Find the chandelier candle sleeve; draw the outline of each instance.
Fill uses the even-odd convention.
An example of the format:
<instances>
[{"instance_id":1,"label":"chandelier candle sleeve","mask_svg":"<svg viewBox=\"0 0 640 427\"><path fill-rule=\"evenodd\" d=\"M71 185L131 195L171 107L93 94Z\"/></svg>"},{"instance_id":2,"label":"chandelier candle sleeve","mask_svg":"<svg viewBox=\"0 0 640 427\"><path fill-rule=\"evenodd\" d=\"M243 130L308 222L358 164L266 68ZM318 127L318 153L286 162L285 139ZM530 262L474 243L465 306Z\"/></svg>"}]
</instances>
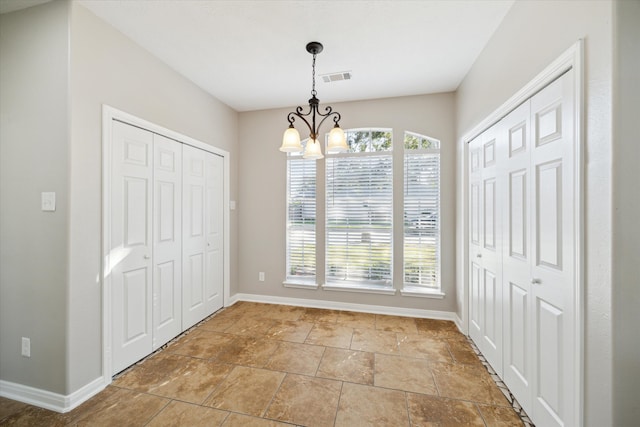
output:
<instances>
[{"instance_id":1,"label":"chandelier candle sleeve","mask_svg":"<svg viewBox=\"0 0 640 427\"><path fill-rule=\"evenodd\" d=\"M309 110L305 113L302 106L298 106L294 112L290 112L287 117L289 125L283 136L283 141L279 151L288 152L301 152L303 148L300 141L300 135L293 125L296 117L301 119L307 126L309 130L309 138L304 151L303 158L308 159L319 159L323 158L321 147L318 139L319 133L319 129L327 118L331 117L335 125L329 134L327 150L331 152L339 152L348 151L345 134L338 124L342 116L337 112L333 111L332 107L328 106L324 108L324 113L320 112L319 107L319 100L316 96L315 83L315 71L316 55L323 50L322 44L318 42L311 42L306 45L306 50L313 55L312 70L312 84L311 99L309 99Z\"/></svg>"}]
</instances>

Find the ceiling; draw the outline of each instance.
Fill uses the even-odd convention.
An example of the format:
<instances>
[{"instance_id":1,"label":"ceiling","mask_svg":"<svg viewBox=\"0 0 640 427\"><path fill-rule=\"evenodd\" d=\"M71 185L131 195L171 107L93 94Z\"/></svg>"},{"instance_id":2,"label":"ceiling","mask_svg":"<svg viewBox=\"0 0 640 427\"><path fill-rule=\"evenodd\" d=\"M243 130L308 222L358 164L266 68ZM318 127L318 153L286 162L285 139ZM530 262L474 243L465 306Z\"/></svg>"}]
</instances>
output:
<instances>
[{"instance_id":1,"label":"ceiling","mask_svg":"<svg viewBox=\"0 0 640 427\"><path fill-rule=\"evenodd\" d=\"M413 0L297 1L147 0L75 0L209 93L238 111L248 111L305 104L310 96L312 56L304 49L308 41L320 41L325 50L317 56L317 75L348 71L352 72L352 79L327 83L318 78L316 88L321 103L369 99L454 91L458 86L512 5L514 0Z\"/></svg>"}]
</instances>

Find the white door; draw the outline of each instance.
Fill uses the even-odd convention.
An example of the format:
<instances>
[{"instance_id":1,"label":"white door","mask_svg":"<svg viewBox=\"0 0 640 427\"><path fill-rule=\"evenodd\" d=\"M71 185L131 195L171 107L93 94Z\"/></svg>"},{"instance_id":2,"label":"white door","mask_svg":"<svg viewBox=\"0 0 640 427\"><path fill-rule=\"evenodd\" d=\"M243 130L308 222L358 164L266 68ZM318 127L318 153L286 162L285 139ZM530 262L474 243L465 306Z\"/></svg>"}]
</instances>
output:
<instances>
[{"instance_id":1,"label":"white door","mask_svg":"<svg viewBox=\"0 0 640 427\"><path fill-rule=\"evenodd\" d=\"M109 255L112 262L111 276L112 292L112 315L113 337L112 373L116 373L129 366L150 353L152 346L152 193L153 135L149 132L114 120L111 159L112 168L111 197L111 250Z\"/></svg>"},{"instance_id":2,"label":"white door","mask_svg":"<svg viewBox=\"0 0 640 427\"><path fill-rule=\"evenodd\" d=\"M183 150L183 292L182 301L183 329L186 329L222 307L222 181L222 159L218 156L190 146L184 145Z\"/></svg>"},{"instance_id":3,"label":"white door","mask_svg":"<svg viewBox=\"0 0 640 427\"><path fill-rule=\"evenodd\" d=\"M531 181L530 164L531 141L530 112L530 102L527 101L508 115L503 121L503 130L500 140L500 144L506 152L500 174L506 184L505 191L502 228L504 237L503 264L504 336L504 381L528 414L532 414L532 376L533 368L531 314L531 251L530 228L531 219L530 208Z\"/></svg>"},{"instance_id":4,"label":"white door","mask_svg":"<svg viewBox=\"0 0 640 427\"><path fill-rule=\"evenodd\" d=\"M471 227L470 256L471 312L471 336L495 371L500 375L502 371L502 309L501 210L501 200L502 184L498 178L498 137L502 128L499 122L470 143L471 168L470 173L470 209Z\"/></svg>"},{"instance_id":5,"label":"white door","mask_svg":"<svg viewBox=\"0 0 640 427\"><path fill-rule=\"evenodd\" d=\"M577 301L576 272L575 224L576 212L574 175L576 166L574 161L575 139L573 93L573 72L569 71L512 112L494 126L470 143L470 203L470 335L497 372L503 367L502 378L536 425L551 426L576 426L576 407L579 391L575 389L577 356L575 305ZM489 162L497 158L497 175ZM497 143L495 154L489 146L495 139Z\"/></svg>"},{"instance_id":6,"label":"white door","mask_svg":"<svg viewBox=\"0 0 640 427\"><path fill-rule=\"evenodd\" d=\"M484 292L483 282L482 255L483 233L482 228L483 220L482 215L483 211L482 202L482 148L483 136L481 135L469 143L469 257L470 261L469 276L470 301L469 308L469 333L474 342L479 346L482 341L482 336L484 328L482 312L482 296Z\"/></svg>"},{"instance_id":7,"label":"white door","mask_svg":"<svg viewBox=\"0 0 640 427\"><path fill-rule=\"evenodd\" d=\"M205 212L206 225L205 229L206 235L206 254L207 264L205 286L205 295L207 311L207 315L211 314L223 307L223 279L224 275L223 238L223 223L224 208L223 199L223 178L224 162L222 157L211 153L205 153L206 158L205 165L207 204Z\"/></svg>"},{"instance_id":8,"label":"white door","mask_svg":"<svg viewBox=\"0 0 640 427\"><path fill-rule=\"evenodd\" d=\"M574 183L574 146L575 142L573 92L573 69L531 98L531 121L533 134L531 152L532 199L531 220L531 255L533 259L531 275L531 290L532 334L534 341L533 411L532 418L536 424L546 426L568 426L577 424L573 410L579 393L574 388L576 372L574 368L578 353L575 343L576 326L574 305L577 299L575 285L575 270L576 250L574 243L575 194Z\"/></svg>"},{"instance_id":9,"label":"white door","mask_svg":"<svg viewBox=\"0 0 640 427\"><path fill-rule=\"evenodd\" d=\"M153 245L153 350L158 348L182 332L181 300L182 294L182 144L178 142L159 135L154 134L154 172Z\"/></svg>"}]
</instances>

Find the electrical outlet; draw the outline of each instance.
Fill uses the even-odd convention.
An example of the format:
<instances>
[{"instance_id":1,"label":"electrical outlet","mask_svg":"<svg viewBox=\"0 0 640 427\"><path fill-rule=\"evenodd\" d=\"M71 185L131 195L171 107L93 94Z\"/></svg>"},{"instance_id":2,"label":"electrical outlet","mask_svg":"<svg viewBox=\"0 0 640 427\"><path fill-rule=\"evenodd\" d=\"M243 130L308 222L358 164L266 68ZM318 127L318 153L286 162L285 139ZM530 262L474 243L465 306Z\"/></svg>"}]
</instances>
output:
<instances>
[{"instance_id":1,"label":"electrical outlet","mask_svg":"<svg viewBox=\"0 0 640 427\"><path fill-rule=\"evenodd\" d=\"M259 281L264 282L265 280L265 273L263 272L259 272Z\"/></svg>"},{"instance_id":2,"label":"electrical outlet","mask_svg":"<svg viewBox=\"0 0 640 427\"><path fill-rule=\"evenodd\" d=\"M26 337L22 337L22 348L21 352L22 356L29 357L30 357L30 339Z\"/></svg>"}]
</instances>

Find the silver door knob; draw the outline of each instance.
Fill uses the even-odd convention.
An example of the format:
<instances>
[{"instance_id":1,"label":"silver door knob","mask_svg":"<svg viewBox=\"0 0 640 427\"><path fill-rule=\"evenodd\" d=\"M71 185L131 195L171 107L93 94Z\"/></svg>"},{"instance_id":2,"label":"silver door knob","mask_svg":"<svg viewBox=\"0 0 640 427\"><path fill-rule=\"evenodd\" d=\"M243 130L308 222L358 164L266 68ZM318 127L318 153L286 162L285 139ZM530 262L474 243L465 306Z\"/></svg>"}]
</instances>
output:
<instances>
[{"instance_id":1,"label":"silver door knob","mask_svg":"<svg viewBox=\"0 0 640 427\"><path fill-rule=\"evenodd\" d=\"M144 257L144 259L150 259L150 256L145 254Z\"/></svg>"},{"instance_id":2,"label":"silver door knob","mask_svg":"<svg viewBox=\"0 0 640 427\"><path fill-rule=\"evenodd\" d=\"M541 279L535 278L534 277L531 281L531 284L541 284Z\"/></svg>"},{"instance_id":3,"label":"silver door knob","mask_svg":"<svg viewBox=\"0 0 640 427\"><path fill-rule=\"evenodd\" d=\"M482 258L482 254L477 254L476 257L478 258Z\"/></svg>"}]
</instances>

